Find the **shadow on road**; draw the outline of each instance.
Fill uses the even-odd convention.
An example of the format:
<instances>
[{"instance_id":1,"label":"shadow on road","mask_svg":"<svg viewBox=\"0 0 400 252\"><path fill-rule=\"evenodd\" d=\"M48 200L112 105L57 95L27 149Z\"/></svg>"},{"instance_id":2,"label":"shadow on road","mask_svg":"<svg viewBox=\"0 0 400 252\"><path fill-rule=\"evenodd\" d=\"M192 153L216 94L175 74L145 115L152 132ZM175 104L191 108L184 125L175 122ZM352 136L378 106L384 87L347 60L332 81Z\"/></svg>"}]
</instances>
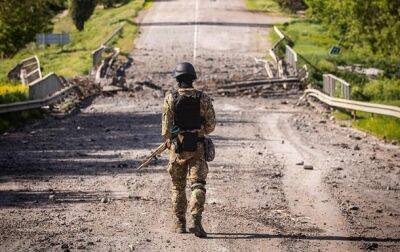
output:
<instances>
[{"instance_id":1,"label":"shadow on road","mask_svg":"<svg viewBox=\"0 0 400 252\"><path fill-rule=\"evenodd\" d=\"M39 180L48 178L50 176L115 174L121 173L134 172L136 167L147 154L161 143L161 115L157 113L99 113L94 111L93 113L81 113L75 116L60 120L50 120L24 130L0 137L1 148L0 153L0 183L22 178ZM152 164L165 165L168 160L161 159ZM133 153L139 149L139 154Z\"/></svg>"},{"instance_id":2,"label":"shadow on road","mask_svg":"<svg viewBox=\"0 0 400 252\"><path fill-rule=\"evenodd\" d=\"M113 192L111 196L107 191L45 191L20 190L7 190L3 191L0 191L0 209L12 207L25 208L50 207L62 204L91 203L100 203L103 198L108 200L106 202L115 201L127 201L131 200L135 201L140 200L145 201L149 201L154 199L143 198L139 196L133 196L129 197L123 192Z\"/></svg>"},{"instance_id":3,"label":"shadow on road","mask_svg":"<svg viewBox=\"0 0 400 252\"><path fill-rule=\"evenodd\" d=\"M360 236L358 237L336 236L330 236L308 235L298 235L276 234L269 234L247 233L209 233L208 239L285 239L304 240L308 240L331 241L353 241L376 242L400 242L400 238L389 238L367 237Z\"/></svg>"}]
</instances>

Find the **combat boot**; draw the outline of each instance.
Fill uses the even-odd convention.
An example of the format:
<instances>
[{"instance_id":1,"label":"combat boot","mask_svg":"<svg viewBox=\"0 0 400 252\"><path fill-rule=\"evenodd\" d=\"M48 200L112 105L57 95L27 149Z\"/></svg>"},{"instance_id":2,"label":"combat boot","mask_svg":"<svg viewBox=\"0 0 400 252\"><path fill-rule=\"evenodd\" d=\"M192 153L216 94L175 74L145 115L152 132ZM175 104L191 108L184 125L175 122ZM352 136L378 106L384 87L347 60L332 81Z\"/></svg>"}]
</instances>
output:
<instances>
[{"instance_id":1,"label":"combat boot","mask_svg":"<svg viewBox=\"0 0 400 252\"><path fill-rule=\"evenodd\" d=\"M205 230L203 229L201 221L201 216L192 216L193 225L192 226L189 230L192 234L193 232L195 236L201 238L206 238L207 236L207 234Z\"/></svg>"},{"instance_id":2,"label":"combat boot","mask_svg":"<svg viewBox=\"0 0 400 252\"><path fill-rule=\"evenodd\" d=\"M172 232L173 231L175 233L182 234L187 233L186 226L186 221L183 217L183 219L180 218L176 220L174 224Z\"/></svg>"}]
</instances>

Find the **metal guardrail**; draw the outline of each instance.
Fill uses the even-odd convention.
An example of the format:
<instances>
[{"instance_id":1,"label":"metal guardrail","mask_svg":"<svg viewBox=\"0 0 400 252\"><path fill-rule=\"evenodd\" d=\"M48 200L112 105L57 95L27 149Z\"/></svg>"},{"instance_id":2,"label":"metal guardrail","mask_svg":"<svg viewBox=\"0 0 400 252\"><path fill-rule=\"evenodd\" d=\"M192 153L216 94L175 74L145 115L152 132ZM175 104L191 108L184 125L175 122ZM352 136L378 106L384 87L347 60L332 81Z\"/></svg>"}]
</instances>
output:
<instances>
[{"instance_id":1,"label":"metal guardrail","mask_svg":"<svg viewBox=\"0 0 400 252\"><path fill-rule=\"evenodd\" d=\"M50 73L43 78L29 84L29 99L32 100L42 99L52 95L53 94L62 89L63 86L62 83L57 75L53 73Z\"/></svg>"},{"instance_id":2,"label":"metal guardrail","mask_svg":"<svg viewBox=\"0 0 400 252\"><path fill-rule=\"evenodd\" d=\"M351 96L350 84L344 80L337 77L331 74L324 74L323 77L323 92L328 95L332 97L342 98L350 100L350 94Z\"/></svg>"},{"instance_id":3,"label":"metal guardrail","mask_svg":"<svg viewBox=\"0 0 400 252\"><path fill-rule=\"evenodd\" d=\"M114 32L110 34L108 38L102 43L102 47L104 45L106 45L117 35L121 34L123 31L124 27L126 24L126 22L123 22L121 26L114 31Z\"/></svg>"},{"instance_id":4,"label":"metal guardrail","mask_svg":"<svg viewBox=\"0 0 400 252\"><path fill-rule=\"evenodd\" d=\"M6 113L15 112L26 110L39 108L53 103L61 99L67 95L74 89L78 86L74 85L65 88L61 90L49 97L43 99L33 100L8 104L4 104L0 105L0 114Z\"/></svg>"},{"instance_id":5,"label":"metal guardrail","mask_svg":"<svg viewBox=\"0 0 400 252\"><path fill-rule=\"evenodd\" d=\"M285 47L286 47L285 53L287 66L289 66L289 69L288 69L291 75L296 75L297 73L297 63L298 59L297 52L293 50L290 46L286 45Z\"/></svg>"},{"instance_id":6,"label":"metal guardrail","mask_svg":"<svg viewBox=\"0 0 400 252\"><path fill-rule=\"evenodd\" d=\"M315 89L309 89L305 90L305 95L311 96L330 106L338 108L347 109L357 111L361 111L369 113L377 114L396 117L396 118L400 118L400 107L372 103L356 101L338 98L328 96L320 91Z\"/></svg>"},{"instance_id":7,"label":"metal guardrail","mask_svg":"<svg viewBox=\"0 0 400 252\"><path fill-rule=\"evenodd\" d=\"M124 27L126 24L126 22L123 23L123 24L109 35L106 40L102 43L100 47L92 52L92 65L93 69L97 69L101 64L103 59L103 54L106 50L110 48L107 45L115 36L121 34L123 31Z\"/></svg>"},{"instance_id":8,"label":"metal guardrail","mask_svg":"<svg viewBox=\"0 0 400 252\"><path fill-rule=\"evenodd\" d=\"M21 61L11 70L9 71L7 76L10 80L14 79L16 80L20 80L22 83L27 85L37 80L42 78L42 75L40 66L40 62L37 56L32 56Z\"/></svg>"},{"instance_id":9,"label":"metal guardrail","mask_svg":"<svg viewBox=\"0 0 400 252\"><path fill-rule=\"evenodd\" d=\"M225 85L218 88L218 92L223 92L228 90L232 90L246 88L260 86L271 84L288 83L299 82L299 79L295 77L291 77L286 79L277 78L260 80L246 81L236 82L229 85Z\"/></svg>"}]
</instances>

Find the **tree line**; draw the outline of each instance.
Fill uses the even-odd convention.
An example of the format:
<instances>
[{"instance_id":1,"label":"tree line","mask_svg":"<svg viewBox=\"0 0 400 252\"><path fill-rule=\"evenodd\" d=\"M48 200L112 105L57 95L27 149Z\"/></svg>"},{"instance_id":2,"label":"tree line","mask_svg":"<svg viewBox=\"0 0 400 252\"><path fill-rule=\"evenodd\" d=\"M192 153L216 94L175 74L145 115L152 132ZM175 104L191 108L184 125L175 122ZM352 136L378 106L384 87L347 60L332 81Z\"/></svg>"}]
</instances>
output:
<instances>
[{"instance_id":1,"label":"tree line","mask_svg":"<svg viewBox=\"0 0 400 252\"><path fill-rule=\"evenodd\" d=\"M374 54L385 57L400 56L400 0L342 0L338 1L324 0L304 0L308 7L308 12L311 17L324 24L329 29L330 33L336 36L339 41L345 46L349 47L356 46L366 48Z\"/></svg>"},{"instance_id":2,"label":"tree line","mask_svg":"<svg viewBox=\"0 0 400 252\"><path fill-rule=\"evenodd\" d=\"M6 57L11 57L28 43L34 41L36 33L51 32L52 28L52 20L54 16L69 8L69 13L76 28L80 31L84 30L84 24L90 17L93 13L97 5L100 4L105 8L112 8L119 4L125 4L131 0L34 0L0 0L0 54Z\"/></svg>"}]
</instances>

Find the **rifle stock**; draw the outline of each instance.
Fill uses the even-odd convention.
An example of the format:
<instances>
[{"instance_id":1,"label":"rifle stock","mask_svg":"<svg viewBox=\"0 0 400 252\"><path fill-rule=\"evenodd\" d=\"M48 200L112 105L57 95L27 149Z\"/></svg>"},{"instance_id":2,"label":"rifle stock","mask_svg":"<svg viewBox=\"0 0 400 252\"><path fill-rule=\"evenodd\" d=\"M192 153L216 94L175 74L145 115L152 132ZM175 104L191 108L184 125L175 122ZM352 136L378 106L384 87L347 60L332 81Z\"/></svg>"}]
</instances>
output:
<instances>
[{"instance_id":1,"label":"rifle stock","mask_svg":"<svg viewBox=\"0 0 400 252\"><path fill-rule=\"evenodd\" d=\"M141 169L149 164L152 160L152 159L158 155L159 155L167 149L167 145L166 143L162 143L159 147L148 156L140 165L137 169Z\"/></svg>"}]
</instances>

